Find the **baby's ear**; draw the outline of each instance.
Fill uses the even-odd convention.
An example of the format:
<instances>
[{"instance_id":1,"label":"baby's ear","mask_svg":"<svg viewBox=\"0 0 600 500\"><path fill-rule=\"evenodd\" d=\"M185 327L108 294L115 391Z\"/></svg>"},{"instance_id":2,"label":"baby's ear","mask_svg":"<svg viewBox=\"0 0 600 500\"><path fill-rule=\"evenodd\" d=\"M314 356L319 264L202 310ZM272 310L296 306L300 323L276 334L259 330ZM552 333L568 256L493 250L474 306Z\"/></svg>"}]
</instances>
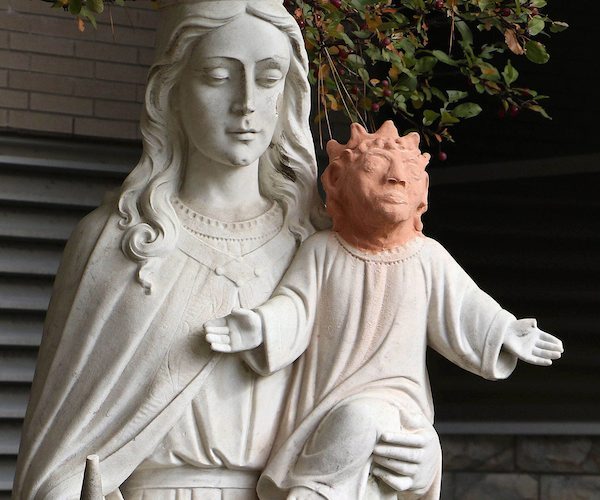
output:
<instances>
[{"instance_id":1,"label":"baby's ear","mask_svg":"<svg viewBox=\"0 0 600 500\"><path fill-rule=\"evenodd\" d=\"M342 167L338 162L333 162L328 165L325 170L321 176L321 180L326 194L328 198L333 196L337 193L339 181L342 175Z\"/></svg>"}]
</instances>

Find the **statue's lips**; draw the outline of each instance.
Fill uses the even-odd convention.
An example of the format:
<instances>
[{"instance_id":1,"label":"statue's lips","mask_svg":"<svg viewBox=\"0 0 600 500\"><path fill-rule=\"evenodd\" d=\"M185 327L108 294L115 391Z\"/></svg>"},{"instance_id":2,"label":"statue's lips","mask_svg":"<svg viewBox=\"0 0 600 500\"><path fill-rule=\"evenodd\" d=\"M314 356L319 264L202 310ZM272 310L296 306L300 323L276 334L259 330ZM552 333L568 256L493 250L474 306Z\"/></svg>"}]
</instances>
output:
<instances>
[{"instance_id":1,"label":"statue's lips","mask_svg":"<svg viewBox=\"0 0 600 500\"><path fill-rule=\"evenodd\" d=\"M244 141L250 141L255 139L256 135L260 133L260 130L254 129L231 129L227 130L227 134L233 136L238 139Z\"/></svg>"},{"instance_id":2,"label":"statue's lips","mask_svg":"<svg viewBox=\"0 0 600 500\"><path fill-rule=\"evenodd\" d=\"M378 196L378 200L382 201L382 202L401 205L405 205L408 204L404 196L400 195L396 193L389 193L391 194L386 194L379 197Z\"/></svg>"}]
</instances>

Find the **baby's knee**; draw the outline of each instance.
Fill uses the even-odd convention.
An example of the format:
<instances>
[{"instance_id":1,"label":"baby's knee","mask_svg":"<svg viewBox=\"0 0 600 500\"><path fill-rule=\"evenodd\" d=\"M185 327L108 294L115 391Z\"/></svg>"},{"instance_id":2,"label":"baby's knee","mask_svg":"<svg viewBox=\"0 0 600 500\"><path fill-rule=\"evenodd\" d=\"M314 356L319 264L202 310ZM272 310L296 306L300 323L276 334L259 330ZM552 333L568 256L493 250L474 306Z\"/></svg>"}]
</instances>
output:
<instances>
[{"instance_id":1,"label":"baby's knee","mask_svg":"<svg viewBox=\"0 0 600 500\"><path fill-rule=\"evenodd\" d=\"M387 402L370 398L363 398L342 403L330 411L320 426L323 430L332 431L339 436L347 436L351 439L356 440L358 436L362 436L362 445L375 444L382 432L397 430L400 422L398 410Z\"/></svg>"}]
</instances>

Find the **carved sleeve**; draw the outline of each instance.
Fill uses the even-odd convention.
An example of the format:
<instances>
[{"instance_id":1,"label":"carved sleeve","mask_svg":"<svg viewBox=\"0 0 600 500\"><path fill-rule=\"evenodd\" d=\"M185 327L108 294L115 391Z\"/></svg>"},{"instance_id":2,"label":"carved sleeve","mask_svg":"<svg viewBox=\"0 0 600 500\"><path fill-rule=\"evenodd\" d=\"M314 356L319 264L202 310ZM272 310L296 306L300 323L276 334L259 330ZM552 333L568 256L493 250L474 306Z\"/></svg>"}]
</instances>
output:
<instances>
[{"instance_id":1,"label":"carved sleeve","mask_svg":"<svg viewBox=\"0 0 600 500\"><path fill-rule=\"evenodd\" d=\"M503 342L517 320L512 314L505 310L491 297L480 289L444 248L436 244L436 248L431 253L430 291L427 320L429 345L452 362L469 371L491 380L506 378L511 374L517 364L517 358L501 349Z\"/></svg>"}]
</instances>

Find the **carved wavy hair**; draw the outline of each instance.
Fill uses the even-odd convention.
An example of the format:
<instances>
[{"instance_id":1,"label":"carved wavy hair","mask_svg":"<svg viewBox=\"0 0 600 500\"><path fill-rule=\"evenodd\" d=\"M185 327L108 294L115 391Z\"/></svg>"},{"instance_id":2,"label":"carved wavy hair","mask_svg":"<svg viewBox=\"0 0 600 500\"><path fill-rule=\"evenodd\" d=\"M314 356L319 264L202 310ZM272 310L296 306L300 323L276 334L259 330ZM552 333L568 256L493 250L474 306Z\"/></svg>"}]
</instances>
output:
<instances>
[{"instance_id":1,"label":"carved wavy hair","mask_svg":"<svg viewBox=\"0 0 600 500\"><path fill-rule=\"evenodd\" d=\"M125 255L138 264L137 278L148 294L151 289L151 274L161 257L167 256L176 246L180 225L170 199L180 190L185 169L188 144L178 116L173 112L175 95L174 90L194 48L203 35L230 22L245 12L270 23L286 34L291 46L291 64L285 79L284 95L288 97L282 100L277 127L271 145L259 159L259 186L263 195L280 203L283 208L286 225L299 242L328 224L316 188L317 171L313 143L308 123L310 108L310 89L307 79L307 60L302 37L296 22L281 6L268 2L219 1L204 4L220 4L218 9L207 7L208 12L185 17L173 31L165 49L150 68L141 123L143 153L137 165L123 183L118 202L118 208L121 218L119 225L124 231L121 246Z\"/></svg>"}]
</instances>

